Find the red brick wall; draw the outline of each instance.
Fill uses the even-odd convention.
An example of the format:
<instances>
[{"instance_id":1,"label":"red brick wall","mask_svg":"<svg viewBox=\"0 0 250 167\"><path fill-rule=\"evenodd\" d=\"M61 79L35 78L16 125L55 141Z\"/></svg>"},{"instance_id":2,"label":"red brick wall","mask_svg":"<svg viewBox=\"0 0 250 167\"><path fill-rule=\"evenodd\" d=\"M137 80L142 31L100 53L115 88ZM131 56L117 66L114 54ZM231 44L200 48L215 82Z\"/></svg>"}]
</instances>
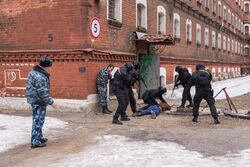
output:
<instances>
[{"instance_id":1,"label":"red brick wall","mask_svg":"<svg viewBox=\"0 0 250 167\"><path fill-rule=\"evenodd\" d=\"M0 4L1 8L0 9L0 50L30 49L36 49L81 48L84 46L85 39L83 37L82 22L81 13L82 8L80 0L73 1L69 0L49 0L45 1L39 0L30 1L26 0L14 0L12 1L1 1ZM53 34L53 41L48 41L48 34Z\"/></svg>"},{"instance_id":2,"label":"red brick wall","mask_svg":"<svg viewBox=\"0 0 250 167\"><path fill-rule=\"evenodd\" d=\"M126 62L130 62L135 59L135 55L124 55L114 54L112 55L108 53L98 52L99 51L92 52L80 50L62 50L58 51L38 51L0 52L1 59L0 60L0 95L2 91L6 92L7 96L24 96L25 94L26 81L28 74L32 67L38 63L39 57L46 55L54 60L53 66L49 69L51 85L51 95L57 98L80 99L85 99L88 95L92 94L96 94L96 79L97 75L101 69L111 63L118 67L123 66Z\"/></svg>"}]
</instances>

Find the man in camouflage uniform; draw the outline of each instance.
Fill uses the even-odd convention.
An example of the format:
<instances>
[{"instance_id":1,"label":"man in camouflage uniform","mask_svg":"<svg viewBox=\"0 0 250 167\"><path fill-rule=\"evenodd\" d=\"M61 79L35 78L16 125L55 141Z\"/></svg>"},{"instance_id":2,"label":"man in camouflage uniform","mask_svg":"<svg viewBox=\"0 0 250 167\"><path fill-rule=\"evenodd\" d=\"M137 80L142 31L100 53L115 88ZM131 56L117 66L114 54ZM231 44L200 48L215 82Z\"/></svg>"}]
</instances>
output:
<instances>
[{"instance_id":1,"label":"man in camouflage uniform","mask_svg":"<svg viewBox=\"0 0 250 167\"><path fill-rule=\"evenodd\" d=\"M107 106L107 87L108 81L111 77L111 75L110 74L114 67L114 65L110 64L108 66L102 69L101 70L98 75L97 77L97 81L96 82L97 88L99 99L99 104L101 105L102 109L102 113L106 114L110 114L113 112L109 110Z\"/></svg>"},{"instance_id":2,"label":"man in camouflage uniform","mask_svg":"<svg viewBox=\"0 0 250 167\"><path fill-rule=\"evenodd\" d=\"M30 73L29 72L28 78L26 84L26 93L27 101L30 105L31 104L33 116L31 139L31 148L44 147L46 146L46 143L48 139L43 137L42 129L45 120L46 110L47 105L52 105L54 108L54 101L50 95L50 86L49 73L47 72L48 68L52 66L52 60L49 59L45 57L44 57L40 59L40 61L39 65L34 66Z\"/></svg>"}]
</instances>

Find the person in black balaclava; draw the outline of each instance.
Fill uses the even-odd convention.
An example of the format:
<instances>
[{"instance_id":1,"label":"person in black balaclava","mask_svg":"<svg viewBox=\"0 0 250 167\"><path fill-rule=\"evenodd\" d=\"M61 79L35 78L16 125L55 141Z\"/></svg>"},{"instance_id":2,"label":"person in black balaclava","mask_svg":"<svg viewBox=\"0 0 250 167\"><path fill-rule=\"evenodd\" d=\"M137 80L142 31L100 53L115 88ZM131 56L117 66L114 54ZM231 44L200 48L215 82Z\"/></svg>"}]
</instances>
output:
<instances>
[{"instance_id":1,"label":"person in black balaclava","mask_svg":"<svg viewBox=\"0 0 250 167\"><path fill-rule=\"evenodd\" d=\"M185 105L187 99L189 101L189 105L185 107L193 107L192 97L190 93L191 85L192 87L191 82L191 75L186 68L182 68L181 66L176 66L175 70L178 74L178 76L176 81L175 86L182 85L184 89L183 91L182 98L182 102L180 106L177 108L183 108Z\"/></svg>"},{"instance_id":2,"label":"person in black balaclava","mask_svg":"<svg viewBox=\"0 0 250 167\"><path fill-rule=\"evenodd\" d=\"M195 85L196 91L194 98L193 114L193 118L192 121L196 123L199 115L199 107L202 100L203 99L205 99L207 102L209 106L211 114L214 119L214 124L220 124L218 117L217 111L215 105L215 100L213 96L213 92L211 86L212 75L211 74L208 70L205 70L205 66L201 64L197 64L199 65L196 65L196 73L195 71L192 75L192 85Z\"/></svg>"}]
</instances>

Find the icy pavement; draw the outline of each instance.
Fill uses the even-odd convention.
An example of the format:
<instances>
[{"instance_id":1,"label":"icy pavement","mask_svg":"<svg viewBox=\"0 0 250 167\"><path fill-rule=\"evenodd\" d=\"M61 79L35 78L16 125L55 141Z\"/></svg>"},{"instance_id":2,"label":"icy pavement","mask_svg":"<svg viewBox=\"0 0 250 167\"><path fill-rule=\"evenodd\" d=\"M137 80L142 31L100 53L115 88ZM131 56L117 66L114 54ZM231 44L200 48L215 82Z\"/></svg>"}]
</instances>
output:
<instances>
[{"instance_id":1,"label":"icy pavement","mask_svg":"<svg viewBox=\"0 0 250 167\"><path fill-rule=\"evenodd\" d=\"M114 135L105 135L107 136L97 137L98 144L90 147L77 154L70 155L68 158L56 164L50 165L50 167L73 167L77 166L92 167L114 167L118 166L125 167L157 167L161 166L182 167L191 167L195 166L210 167L219 167L223 166L232 167L250 167L250 149L241 151L241 152L234 154L229 153L223 156L219 156L205 157L199 153L194 151L190 151L186 149L182 146L172 142L166 142L150 140L148 141L135 141L126 137Z\"/></svg>"},{"instance_id":2,"label":"icy pavement","mask_svg":"<svg viewBox=\"0 0 250 167\"><path fill-rule=\"evenodd\" d=\"M30 143L31 134L32 118L30 117L11 116L7 115L0 115L0 152L3 152L20 145ZM43 131L44 135L45 136L49 135L53 135L57 132L59 128L63 128L67 127L67 122L64 122L54 118L46 117Z\"/></svg>"},{"instance_id":3,"label":"icy pavement","mask_svg":"<svg viewBox=\"0 0 250 167\"><path fill-rule=\"evenodd\" d=\"M212 87L214 90L214 95L216 95L222 88L226 87L226 90L230 97L233 97L242 95L250 92L250 75L248 75L248 76L236 78L224 80L220 81L212 82ZM180 88L175 90L172 98L181 98L182 96L183 89L181 85ZM216 99L225 99L226 97L223 91L217 97ZM169 90L167 93L166 98L171 98L171 92L173 92ZM194 85L191 90L191 95L194 96L195 92L195 90Z\"/></svg>"}]
</instances>

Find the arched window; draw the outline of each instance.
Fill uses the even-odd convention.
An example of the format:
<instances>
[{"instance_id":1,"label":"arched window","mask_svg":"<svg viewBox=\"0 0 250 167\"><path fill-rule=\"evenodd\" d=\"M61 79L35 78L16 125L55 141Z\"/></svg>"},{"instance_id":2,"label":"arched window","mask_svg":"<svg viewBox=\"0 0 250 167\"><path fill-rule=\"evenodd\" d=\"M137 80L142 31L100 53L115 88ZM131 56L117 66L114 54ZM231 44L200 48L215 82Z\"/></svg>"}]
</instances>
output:
<instances>
[{"instance_id":1,"label":"arched window","mask_svg":"<svg viewBox=\"0 0 250 167\"><path fill-rule=\"evenodd\" d=\"M244 11L247 13L249 13L249 3L245 3L244 7Z\"/></svg>"},{"instance_id":2,"label":"arched window","mask_svg":"<svg viewBox=\"0 0 250 167\"><path fill-rule=\"evenodd\" d=\"M249 24L245 24L244 27L244 31L245 35L249 35L250 31L249 33L249 29L250 25Z\"/></svg>"},{"instance_id":3,"label":"arched window","mask_svg":"<svg viewBox=\"0 0 250 167\"><path fill-rule=\"evenodd\" d=\"M231 12L229 8L228 11L228 23L231 23Z\"/></svg>"},{"instance_id":4,"label":"arched window","mask_svg":"<svg viewBox=\"0 0 250 167\"><path fill-rule=\"evenodd\" d=\"M249 47L250 46L246 45L244 47L244 53L245 55L249 55Z\"/></svg>"},{"instance_id":5,"label":"arched window","mask_svg":"<svg viewBox=\"0 0 250 167\"><path fill-rule=\"evenodd\" d=\"M205 32L204 37L205 41L203 42L205 42L205 46L207 46L208 48L209 44L209 29L205 27Z\"/></svg>"},{"instance_id":6,"label":"arched window","mask_svg":"<svg viewBox=\"0 0 250 167\"><path fill-rule=\"evenodd\" d=\"M232 40L231 47L232 53L234 53L234 40Z\"/></svg>"},{"instance_id":7,"label":"arched window","mask_svg":"<svg viewBox=\"0 0 250 167\"><path fill-rule=\"evenodd\" d=\"M212 0L212 11L215 15L216 13L216 7L217 5L216 0Z\"/></svg>"},{"instance_id":8,"label":"arched window","mask_svg":"<svg viewBox=\"0 0 250 167\"><path fill-rule=\"evenodd\" d=\"M212 31L212 47L215 48L216 46L216 32L214 31Z\"/></svg>"},{"instance_id":9,"label":"arched window","mask_svg":"<svg viewBox=\"0 0 250 167\"><path fill-rule=\"evenodd\" d=\"M201 28L200 24L196 24L196 42L199 46L201 43Z\"/></svg>"},{"instance_id":10,"label":"arched window","mask_svg":"<svg viewBox=\"0 0 250 167\"><path fill-rule=\"evenodd\" d=\"M186 22L186 38L187 42L191 42L192 40L192 21L189 19L187 19Z\"/></svg>"},{"instance_id":11,"label":"arched window","mask_svg":"<svg viewBox=\"0 0 250 167\"><path fill-rule=\"evenodd\" d=\"M221 35L222 34L218 33L218 49L221 49Z\"/></svg>"},{"instance_id":12,"label":"arched window","mask_svg":"<svg viewBox=\"0 0 250 167\"><path fill-rule=\"evenodd\" d=\"M218 1L218 16L221 17L221 3L222 2Z\"/></svg>"},{"instance_id":13,"label":"arched window","mask_svg":"<svg viewBox=\"0 0 250 167\"><path fill-rule=\"evenodd\" d=\"M226 36L223 36L223 50L226 51Z\"/></svg>"},{"instance_id":14,"label":"arched window","mask_svg":"<svg viewBox=\"0 0 250 167\"><path fill-rule=\"evenodd\" d=\"M223 18L226 22L227 18L227 9L225 5L223 8Z\"/></svg>"},{"instance_id":15,"label":"arched window","mask_svg":"<svg viewBox=\"0 0 250 167\"><path fill-rule=\"evenodd\" d=\"M178 13L174 13L173 25L173 29L174 37L176 38L180 38L180 17Z\"/></svg>"},{"instance_id":16,"label":"arched window","mask_svg":"<svg viewBox=\"0 0 250 167\"><path fill-rule=\"evenodd\" d=\"M230 50L231 46L231 44L230 40L231 42L230 38L228 38L227 51L230 52L231 48Z\"/></svg>"},{"instance_id":17,"label":"arched window","mask_svg":"<svg viewBox=\"0 0 250 167\"><path fill-rule=\"evenodd\" d=\"M164 7L162 6L158 6L157 9L157 30L158 34L166 34L166 11Z\"/></svg>"},{"instance_id":18,"label":"arched window","mask_svg":"<svg viewBox=\"0 0 250 167\"><path fill-rule=\"evenodd\" d=\"M137 17L136 22L137 20L136 24L137 22L137 28L147 29L147 4L146 0L136 0L136 11Z\"/></svg>"},{"instance_id":19,"label":"arched window","mask_svg":"<svg viewBox=\"0 0 250 167\"><path fill-rule=\"evenodd\" d=\"M237 55L237 50L238 46L237 48L238 44L236 40L235 42L235 52Z\"/></svg>"}]
</instances>

